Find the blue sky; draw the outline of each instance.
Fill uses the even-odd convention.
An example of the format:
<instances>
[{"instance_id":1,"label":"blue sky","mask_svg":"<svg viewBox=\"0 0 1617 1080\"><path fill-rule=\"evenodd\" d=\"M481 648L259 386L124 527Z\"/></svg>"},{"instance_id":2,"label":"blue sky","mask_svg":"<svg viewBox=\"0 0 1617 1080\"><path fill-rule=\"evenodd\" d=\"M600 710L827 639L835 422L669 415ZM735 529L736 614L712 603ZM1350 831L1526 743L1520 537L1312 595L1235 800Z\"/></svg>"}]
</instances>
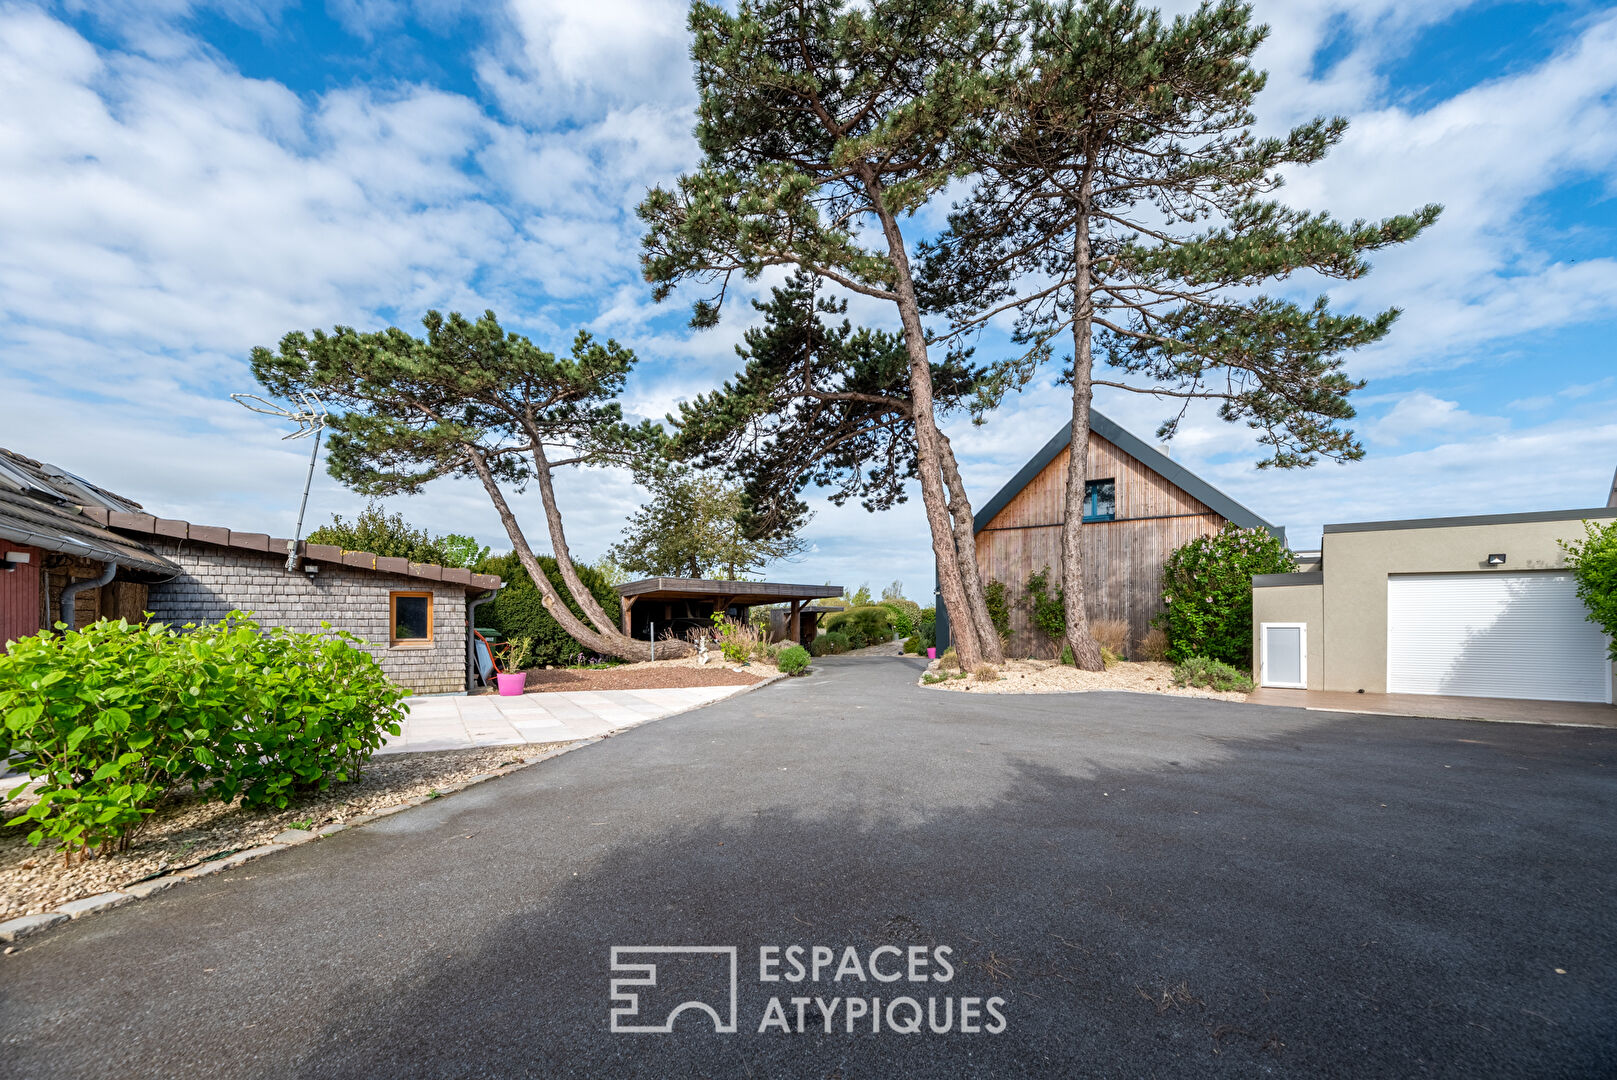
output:
<instances>
[{"instance_id":1,"label":"blue sky","mask_svg":"<svg viewBox=\"0 0 1617 1080\"><path fill-rule=\"evenodd\" d=\"M672 0L334 1L330 2L115 0L109 3L0 4L0 445L72 468L169 516L286 534L302 480L301 447L225 396L252 387L245 356L293 327L414 325L425 309L496 310L507 325L558 348L581 326L631 345L643 359L624 404L652 418L727 376L748 309L738 302L717 330L692 333L684 304L653 305L636 269L638 227L631 210L646 189L695 163L683 5ZM1601 505L1617 459L1617 8L1587 4L1294 0L1256 5L1273 34L1258 56L1272 79L1256 110L1266 130L1340 113L1353 127L1327 163L1293 176L1282 195L1296 205L1371 218L1441 201L1444 219L1412 246L1379 256L1374 274L1331 292L1349 310L1405 309L1389 340L1350 359L1350 371L1371 380L1358 402L1366 461L1293 473L1258 473L1249 432L1194 412L1173 445L1173 454L1307 546L1325 522ZM917 500L881 515L823 505L808 532L814 550L771 577L852 585L903 580L914 597L931 590L930 552ZM975 503L982 504L1063 421L1064 393L1046 378L977 428L952 428ZM569 476L560 491L575 554L592 559L610 545L642 496L622 474ZM507 542L478 488L446 482L395 506L434 530L471 532L499 548ZM1172 406L1114 394L1099 406L1147 438ZM322 475L310 502L313 523L362 503ZM855 302L860 319L891 327L892 312Z\"/></svg>"}]
</instances>

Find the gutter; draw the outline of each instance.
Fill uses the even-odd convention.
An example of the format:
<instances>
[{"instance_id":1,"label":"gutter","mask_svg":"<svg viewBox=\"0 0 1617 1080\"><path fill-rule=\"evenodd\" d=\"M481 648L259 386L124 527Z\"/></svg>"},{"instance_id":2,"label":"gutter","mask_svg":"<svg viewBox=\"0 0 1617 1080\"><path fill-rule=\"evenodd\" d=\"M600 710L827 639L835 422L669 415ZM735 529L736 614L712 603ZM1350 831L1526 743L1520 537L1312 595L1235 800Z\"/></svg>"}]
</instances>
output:
<instances>
[{"instance_id":1,"label":"gutter","mask_svg":"<svg viewBox=\"0 0 1617 1080\"><path fill-rule=\"evenodd\" d=\"M469 694L474 690L477 674L475 624L475 612L478 607L494 598L505 584L503 579L499 586L480 597L469 602L467 606L467 669L466 689Z\"/></svg>"},{"instance_id":2,"label":"gutter","mask_svg":"<svg viewBox=\"0 0 1617 1080\"><path fill-rule=\"evenodd\" d=\"M85 589L101 587L111 582L119 567L117 562L109 560L105 565L102 574L96 579L86 579L71 583L63 589L59 602L59 621L65 624L68 630L73 630L77 594Z\"/></svg>"}]
</instances>

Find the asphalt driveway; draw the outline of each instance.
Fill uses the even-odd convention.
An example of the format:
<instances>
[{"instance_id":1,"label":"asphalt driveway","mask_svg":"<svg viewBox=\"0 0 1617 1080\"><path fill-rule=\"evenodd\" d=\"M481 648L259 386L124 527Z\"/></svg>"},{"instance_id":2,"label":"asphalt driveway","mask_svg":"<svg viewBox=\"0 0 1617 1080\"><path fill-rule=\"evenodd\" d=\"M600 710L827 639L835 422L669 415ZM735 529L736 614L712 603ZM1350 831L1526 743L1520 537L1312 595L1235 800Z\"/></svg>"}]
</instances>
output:
<instances>
[{"instance_id":1,"label":"asphalt driveway","mask_svg":"<svg viewBox=\"0 0 1617 1080\"><path fill-rule=\"evenodd\" d=\"M975 696L915 688L916 660L817 660L817 673L644 727L440 801L47 933L0 960L0 1076L158 1076L748 1076L1584 1076L1617 1074L1617 732L1345 715L1133 695ZM613 946L734 946L737 1032L721 1034L699 1009L682 1012L669 1035L611 1031ZM655 955L660 983L638 988L635 1014L657 1020L686 999L709 1001L722 1020L728 988L720 954ZM760 947L827 949L845 977L760 982ZM899 996L933 1012L913 1035L899 1032L912 1014ZM946 1007L949 1031L928 1030Z\"/></svg>"}]
</instances>

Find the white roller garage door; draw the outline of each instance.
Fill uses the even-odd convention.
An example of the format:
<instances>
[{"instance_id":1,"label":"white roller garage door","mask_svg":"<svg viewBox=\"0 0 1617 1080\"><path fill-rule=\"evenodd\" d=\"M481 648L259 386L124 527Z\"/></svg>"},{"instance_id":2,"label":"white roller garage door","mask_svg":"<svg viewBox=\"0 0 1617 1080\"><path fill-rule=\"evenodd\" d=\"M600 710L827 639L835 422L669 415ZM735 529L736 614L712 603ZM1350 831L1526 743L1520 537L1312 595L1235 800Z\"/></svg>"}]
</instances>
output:
<instances>
[{"instance_id":1,"label":"white roller garage door","mask_svg":"<svg viewBox=\"0 0 1617 1080\"><path fill-rule=\"evenodd\" d=\"M1391 575L1388 580L1388 692L1599 702L1612 701L1611 665L1604 634L1585 618L1587 610L1577 596L1571 574L1542 572Z\"/></svg>"}]
</instances>

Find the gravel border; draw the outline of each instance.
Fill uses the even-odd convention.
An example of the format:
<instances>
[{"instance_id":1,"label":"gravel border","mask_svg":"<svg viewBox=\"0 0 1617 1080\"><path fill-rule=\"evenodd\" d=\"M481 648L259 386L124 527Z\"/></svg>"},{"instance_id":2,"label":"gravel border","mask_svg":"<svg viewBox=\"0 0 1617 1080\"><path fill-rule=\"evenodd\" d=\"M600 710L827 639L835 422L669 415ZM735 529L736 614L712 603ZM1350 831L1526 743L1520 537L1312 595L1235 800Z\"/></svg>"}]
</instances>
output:
<instances>
[{"instance_id":1,"label":"gravel border","mask_svg":"<svg viewBox=\"0 0 1617 1080\"><path fill-rule=\"evenodd\" d=\"M7 955L16 951L16 942L60 924L120 906L156 894L192 880L236 868L259 858L378 820L437 799L600 742L639 727L704 707L697 706L581 739L438 788L435 794L422 795L312 830L289 828L275 835L270 842L203 861L170 874L133 883L123 888L69 901L43 913L23 915L0 923L0 940ZM730 700L791 677L784 673L776 672L720 700ZM500 750L500 746L474 749Z\"/></svg>"}]
</instances>

